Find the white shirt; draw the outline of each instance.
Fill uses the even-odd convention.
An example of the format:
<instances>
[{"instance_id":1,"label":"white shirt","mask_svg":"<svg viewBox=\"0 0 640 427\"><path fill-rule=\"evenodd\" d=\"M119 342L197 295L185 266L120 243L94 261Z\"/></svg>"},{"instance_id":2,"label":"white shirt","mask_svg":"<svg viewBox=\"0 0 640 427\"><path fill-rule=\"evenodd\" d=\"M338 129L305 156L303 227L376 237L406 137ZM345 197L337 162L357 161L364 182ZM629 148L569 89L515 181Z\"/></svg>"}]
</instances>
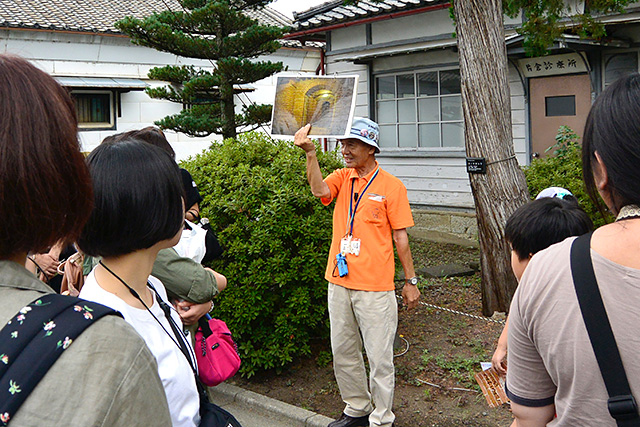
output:
<instances>
[{"instance_id":1,"label":"white shirt","mask_svg":"<svg viewBox=\"0 0 640 427\"><path fill-rule=\"evenodd\" d=\"M182 257L191 259L200 264L206 253L206 237L207 231L195 224L185 219L185 223L189 225L190 229L183 228L180 240L174 247L177 253Z\"/></svg>"},{"instance_id":2,"label":"white shirt","mask_svg":"<svg viewBox=\"0 0 640 427\"><path fill-rule=\"evenodd\" d=\"M173 341L175 337L168 321L153 292L154 303L149 309L162 324L165 330L160 325L147 310L132 307L115 295L101 288L95 279L95 268L87 278L80 292L80 298L106 305L122 313L126 321L131 324L144 340L156 359L158 366L158 372L166 394L173 427L193 427L198 425L200 421L199 410L199 397L192 369L181 350ZM164 301L168 300L165 288L157 278L149 275L149 281ZM178 326L182 324L178 314L172 309L172 317ZM188 344L191 349L190 340L185 340ZM139 392L144 393L144 389Z\"/></svg>"}]
</instances>

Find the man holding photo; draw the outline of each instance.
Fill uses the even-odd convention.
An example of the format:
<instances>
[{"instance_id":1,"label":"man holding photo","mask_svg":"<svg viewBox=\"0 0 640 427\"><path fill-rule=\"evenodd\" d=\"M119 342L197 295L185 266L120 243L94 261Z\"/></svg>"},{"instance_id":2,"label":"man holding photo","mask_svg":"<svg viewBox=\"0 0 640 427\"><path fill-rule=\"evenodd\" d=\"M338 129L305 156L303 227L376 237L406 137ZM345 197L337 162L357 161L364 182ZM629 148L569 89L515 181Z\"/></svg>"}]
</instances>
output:
<instances>
[{"instance_id":1,"label":"man holding photo","mask_svg":"<svg viewBox=\"0 0 640 427\"><path fill-rule=\"evenodd\" d=\"M335 374L342 398L346 405L342 416L328 427L392 426L395 418L392 409L395 381L393 359L393 344L397 327L397 305L394 282L395 268L393 246L394 241L407 280L402 292L404 302L411 309L417 306L420 294L417 284L406 228L414 225L405 187L400 180L380 168L375 156L379 151L379 129L377 124L369 119L355 117L348 137L340 140L346 168L336 170L324 180L316 157L315 144L308 138L309 124L295 133L295 144L306 152L307 178L313 194L327 206L336 199L333 218L333 235L325 277L328 281L328 305L331 327L331 341ZM362 351L363 343L370 366L370 391L368 385Z\"/></svg>"}]
</instances>

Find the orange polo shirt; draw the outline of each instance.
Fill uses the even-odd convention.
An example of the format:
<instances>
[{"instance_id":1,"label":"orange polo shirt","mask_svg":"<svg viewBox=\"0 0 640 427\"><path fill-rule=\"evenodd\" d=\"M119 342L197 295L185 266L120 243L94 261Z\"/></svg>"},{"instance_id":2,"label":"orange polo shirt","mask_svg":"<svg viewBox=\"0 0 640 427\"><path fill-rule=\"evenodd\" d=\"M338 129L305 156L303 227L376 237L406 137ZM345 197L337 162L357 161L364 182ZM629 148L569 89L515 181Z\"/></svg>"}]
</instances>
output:
<instances>
[{"instance_id":1,"label":"orange polo shirt","mask_svg":"<svg viewBox=\"0 0 640 427\"><path fill-rule=\"evenodd\" d=\"M362 192L373 176L379 166L376 161L376 168L363 178L359 177L355 169L347 168L336 170L324 180L331 190L331 198L321 200L323 204L329 205L332 200L336 200L333 217L333 237L325 277L330 282L350 289L370 291L389 291L395 289L394 282L395 267L394 260L392 230L410 227L414 225L406 188L399 179L381 169L364 195ZM349 204L352 193L353 182L353 194L357 193L360 202L355 213L353 232L353 237L361 240L360 255L347 254L348 275L340 278L336 264L336 256L339 252L341 239L348 233Z\"/></svg>"}]
</instances>

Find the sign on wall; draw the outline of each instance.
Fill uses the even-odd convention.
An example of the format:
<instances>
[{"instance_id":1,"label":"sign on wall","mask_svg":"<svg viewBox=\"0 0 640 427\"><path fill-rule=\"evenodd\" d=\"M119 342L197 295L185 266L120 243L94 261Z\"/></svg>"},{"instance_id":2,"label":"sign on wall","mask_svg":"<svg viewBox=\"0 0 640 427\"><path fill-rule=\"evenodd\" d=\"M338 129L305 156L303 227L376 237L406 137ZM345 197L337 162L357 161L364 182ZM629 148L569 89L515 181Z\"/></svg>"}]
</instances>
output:
<instances>
[{"instance_id":1,"label":"sign on wall","mask_svg":"<svg viewBox=\"0 0 640 427\"><path fill-rule=\"evenodd\" d=\"M526 58L518 60L518 65L524 76L528 78L579 73L584 73L588 72L587 63L580 54L576 53L530 58Z\"/></svg>"}]
</instances>

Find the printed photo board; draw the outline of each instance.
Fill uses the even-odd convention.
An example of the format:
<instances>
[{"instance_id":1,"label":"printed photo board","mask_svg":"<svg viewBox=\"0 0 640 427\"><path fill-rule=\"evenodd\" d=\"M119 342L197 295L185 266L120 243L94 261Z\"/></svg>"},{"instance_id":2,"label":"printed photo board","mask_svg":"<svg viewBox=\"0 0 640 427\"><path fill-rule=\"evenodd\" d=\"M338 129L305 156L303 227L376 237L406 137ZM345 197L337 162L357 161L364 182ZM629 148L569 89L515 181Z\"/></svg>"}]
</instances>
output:
<instances>
[{"instance_id":1,"label":"printed photo board","mask_svg":"<svg viewBox=\"0 0 640 427\"><path fill-rule=\"evenodd\" d=\"M355 106L356 89L358 80L358 76L307 76L277 77L276 92L272 116L272 136L293 136L297 130L307 124L311 124L309 135L315 137L326 137L341 138L348 135L352 122Z\"/></svg>"}]
</instances>

